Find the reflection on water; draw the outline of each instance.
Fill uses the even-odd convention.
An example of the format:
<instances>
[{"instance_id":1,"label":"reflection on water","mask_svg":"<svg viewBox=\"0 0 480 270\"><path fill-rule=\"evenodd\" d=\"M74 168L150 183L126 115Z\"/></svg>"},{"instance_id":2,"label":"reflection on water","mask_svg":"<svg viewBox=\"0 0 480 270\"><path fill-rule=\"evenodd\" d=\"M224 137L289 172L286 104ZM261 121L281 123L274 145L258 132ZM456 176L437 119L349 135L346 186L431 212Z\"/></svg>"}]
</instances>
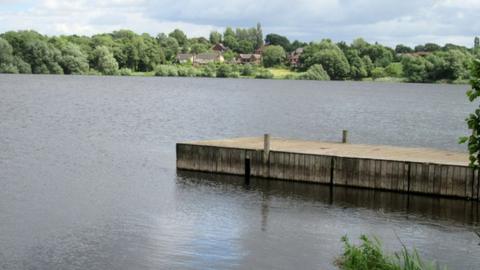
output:
<instances>
[{"instance_id":1,"label":"reflection on water","mask_svg":"<svg viewBox=\"0 0 480 270\"><path fill-rule=\"evenodd\" d=\"M345 187L334 187L304 183L252 178L250 186L244 186L242 177L228 175L203 173L177 170L176 189L177 201L203 209L202 224L215 229L211 239L219 238L215 234L224 235L226 231L230 233L225 239L236 239L234 246L238 256L236 260L239 269L264 268L290 269L300 264L306 269L335 269L332 263L333 259L341 253L340 237L346 235L355 240L361 233L378 236L388 250L401 250L401 243L418 248L422 256L436 260L452 269L476 269L479 263L476 256L480 254L480 239L476 234L479 223L479 204L471 201L403 194L391 192ZM221 245L211 249L210 253L225 248ZM231 226L235 231L228 230L231 223L236 225Z\"/></svg>"},{"instance_id":2,"label":"reflection on water","mask_svg":"<svg viewBox=\"0 0 480 270\"><path fill-rule=\"evenodd\" d=\"M216 174L177 170L177 183L184 186L187 181L190 185L205 185L212 181L217 185L230 185L261 193L261 202L262 230L266 230L270 203L272 197L288 198L302 201L315 202L347 208L365 208L386 214L391 213L406 218L425 219L425 222L442 222L450 224L455 223L474 226L480 226L480 206L478 202L459 199L445 198L431 196L400 193L377 190L348 187L313 184L298 182L273 180L258 178L252 178L250 186L243 186L243 178L239 176Z\"/></svg>"}]
</instances>

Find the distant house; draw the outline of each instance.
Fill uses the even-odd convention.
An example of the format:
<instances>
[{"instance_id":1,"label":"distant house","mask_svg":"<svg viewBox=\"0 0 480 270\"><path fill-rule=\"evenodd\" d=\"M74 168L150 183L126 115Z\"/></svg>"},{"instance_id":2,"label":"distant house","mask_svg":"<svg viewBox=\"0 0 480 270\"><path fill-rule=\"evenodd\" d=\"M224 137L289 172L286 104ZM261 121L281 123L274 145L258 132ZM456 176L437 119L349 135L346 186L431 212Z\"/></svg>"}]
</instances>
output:
<instances>
[{"instance_id":1,"label":"distant house","mask_svg":"<svg viewBox=\"0 0 480 270\"><path fill-rule=\"evenodd\" d=\"M300 57L304 50L303 48L297 48L297 49L293 51L289 54L288 59L289 62L291 67L298 67L300 63Z\"/></svg>"},{"instance_id":2,"label":"distant house","mask_svg":"<svg viewBox=\"0 0 480 270\"><path fill-rule=\"evenodd\" d=\"M228 50L227 46L226 48L222 43L217 43L211 47L211 50L214 51L222 53Z\"/></svg>"},{"instance_id":3,"label":"distant house","mask_svg":"<svg viewBox=\"0 0 480 270\"><path fill-rule=\"evenodd\" d=\"M194 54L190 54L186 53L187 54L178 54L176 57L177 62L181 63L181 64L189 62L192 63L194 62Z\"/></svg>"},{"instance_id":4,"label":"distant house","mask_svg":"<svg viewBox=\"0 0 480 270\"><path fill-rule=\"evenodd\" d=\"M427 56L431 54L431 52L424 51L421 51L417 52L407 53L399 54L400 56L403 55L408 55L417 57L418 56L423 57Z\"/></svg>"},{"instance_id":5,"label":"distant house","mask_svg":"<svg viewBox=\"0 0 480 270\"><path fill-rule=\"evenodd\" d=\"M188 63L197 64L201 65L202 64L206 64L214 62L220 62L220 63L224 62L224 59L221 53L217 52L209 52L211 53L190 54L178 54L176 57L177 62L181 64Z\"/></svg>"},{"instance_id":6,"label":"distant house","mask_svg":"<svg viewBox=\"0 0 480 270\"><path fill-rule=\"evenodd\" d=\"M205 64L217 62L222 63L224 62L224 58L221 53L217 52L210 52L208 53L201 53L194 56L194 60L193 63L196 64Z\"/></svg>"},{"instance_id":7,"label":"distant house","mask_svg":"<svg viewBox=\"0 0 480 270\"><path fill-rule=\"evenodd\" d=\"M248 64L246 63L253 64L260 64L261 60L261 55L259 54L239 54L237 58L237 63L244 64Z\"/></svg>"}]
</instances>

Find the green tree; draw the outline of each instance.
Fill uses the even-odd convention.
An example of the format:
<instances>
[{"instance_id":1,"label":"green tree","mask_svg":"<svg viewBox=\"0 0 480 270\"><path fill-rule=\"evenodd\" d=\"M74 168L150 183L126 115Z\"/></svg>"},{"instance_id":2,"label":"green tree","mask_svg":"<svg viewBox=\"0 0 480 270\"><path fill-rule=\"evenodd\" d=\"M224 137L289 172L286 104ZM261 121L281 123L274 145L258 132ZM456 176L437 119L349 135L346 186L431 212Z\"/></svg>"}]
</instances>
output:
<instances>
[{"instance_id":1,"label":"green tree","mask_svg":"<svg viewBox=\"0 0 480 270\"><path fill-rule=\"evenodd\" d=\"M138 66L138 71L152 71L157 65L165 63L165 55L164 51L157 42L155 38L147 34L142 34L143 42L143 50L139 51L140 59Z\"/></svg>"},{"instance_id":2,"label":"green tree","mask_svg":"<svg viewBox=\"0 0 480 270\"><path fill-rule=\"evenodd\" d=\"M425 50L425 46L423 45L417 45L416 47L415 45L414 51L417 52L424 52Z\"/></svg>"},{"instance_id":3,"label":"green tree","mask_svg":"<svg viewBox=\"0 0 480 270\"><path fill-rule=\"evenodd\" d=\"M177 41L180 46L185 46L187 43L187 37L185 33L179 29L175 29L173 32L169 33L169 37L173 38Z\"/></svg>"},{"instance_id":4,"label":"green tree","mask_svg":"<svg viewBox=\"0 0 480 270\"><path fill-rule=\"evenodd\" d=\"M298 41L299 40L295 40L291 43L290 47L290 51L293 51L299 48L302 48L308 45L307 43Z\"/></svg>"},{"instance_id":5,"label":"green tree","mask_svg":"<svg viewBox=\"0 0 480 270\"><path fill-rule=\"evenodd\" d=\"M94 67L94 68L100 72L105 75L113 75L117 74L118 70L119 67L117 62L113 55L106 46L99 46L93 51Z\"/></svg>"},{"instance_id":6,"label":"green tree","mask_svg":"<svg viewBox=\"0 0 480 270\"><path fill-rule=\"evenodd\" d=\"M315 64L321 64L330 77L331 79L338 80L344 79L348 77L350 70L350 66L344 54L337 45L333 43L329 40L324 40L319 43L312 43L305 47L303 54L300 56L300 60L304 67L307 68Z\"/></svg>"},{"instance_id":7,"label":"green tree","mask_svg":"<svg viewBox=\"0 0 480 270\"><path fill-rule=\"evenodd\" d=\"M438 53L431 54L425 57L425 58L430 64L429 66L428 64L427 76L429 81L433 81L440 80L446 77L448 72L447 62L445 59L446 54L445 52L442 52Z\"/></svg>"},{"instance_id":8,"label":"green tree","mask_svg":"<svg viewBox=\"0 0 480 270\"><path fill-rule=\"evenodd\" d=\"M395 47L395 52L401 54L408 53L412 53L413 51L413 49L409 47L402 44L400 44Z\"/></svg>"},{"instance_id":9,"label":"green tree","mask_svg":"<svg viewBox=\"0 0 480 270\"><path fill-rule=\"evenodd\" d=\"M221 43L222 41L222 34L217 31L212 31L210 34L209 39L210 43L214 44Z\"/></svg>"},{"instance_id":10,"label":"green tree","mask_svg":"<svg viewBox=\"0 0 480 270\"><path fill-rule=\"evenodd\" d=\"M404 75L408 81L413 82L424 82L428 81L428 73L427 73L429 62L424 59L425 58L406 55L408 56L403 57L402 60L403 69Z\"/></svg>"},{"instance_id":11,"label":"green tree","mask_svg":"<svg viewBox=\"0 0 480 270\"><path fill-rule=\"evenodd\" d=\"M278 45L273 45L266 47L266 48L263 53L263 65L266 67L271 67L282 64L285 59L286 55L284 48Z\"/></svg>"},{"instance_id":12,"label":"green tree","mask_svg":"<svg viewBox=\"0 0 480 270\"><path fill-rule=\"evenodd\" d=\"M255 43L255 47L256 49L261 48L264 44L263 37L263 33L262 28L260 22L258 22L256 26L255 37L256 42Z\"/></svg>"},{"instance_id":13,"label":"green tree","mask_svg":"<svg viewBox=\"0 0 480 270\"><path fill-rule=\"evenodd\" d=\"M233 62L235 60L236 54L234 51L230 50L229 50L224 53L223 54L224 60L228 62Z\"/></svg>"},{"instance_id":14,"label":"green tree","mask_svg":"<svg viewBox=\"0 0 480 270\"><path fill-rule=\"evenodd\" d=\"M323 69L322 65L318 64L316 64L312 66L303 74L302 74L300 78L302 79L309 80L330 80L330 78L326 71Z\"/></svg>"},{"instance_id":15,"label":"green tree","mask_svg":"<svg viewBox=\"0 0 480 270\"><path fill-rule=\"evenodd\" d=\"M291 45L289 40L287 37L272 33L271 33L266 36L265 40L268 45L278 45L282 47L285 51L290 51L290 47Z\"/></svg>"},{"instance_id":16,"label":"green tree","mask_svg":"<svg viewBox=\"0 0 480 270\"><path fill-rule=\"evenodd\" d=\"M366 55L362 57L362 61L365 67L367 74L367 76L371 76L371 73L374 67L374 65L372 61L368 55Z\"/></svg>"},{"instance_id":17,"label":"green tree","mask_svg":"<svg viewBox=\"0 0 480 270\"><path fill-rule=\"evenodd\" d=\"M448 67L447 70L446 79L454 80L459 79L465 79L469 77L469 67L472 61L471 56L458 49L449 50L445 58Z\"/></svg>"},{"instance_id":18,"label":"green tree","mask_svg":"<svg viewBox=\"0 0 480 270\"><path fill-rule=\"evenodd\" d=\"M386 75L393 77L397 77L398 78L403 76L403 67L401 63L397 62L396 63L392 63L387 66L384 71L385 71Z\"/></svg>"},{"instance_id":19,"label":"green tree","mask_svg":"<svg viewBox=\"0 0 480 270\"><path fill-rule=\"evenodd\" d=\"M64 71L65 74L84 74L88 72L89 68L88 60L86 55L82 52L79 46L70 42L65 42L67 43L60 47L61 54L61 58L59 62Z\"/></svg>"},{"instance_id":20,"label":"green tree","mask_svg":"<svg viewBox=\"0 0 480 270\"><path fill-rule=\"evenodd\" d=\"M479 168L480 154L480 106L477 106L477 109L467 117L465 121L466 121L468 129L471 130L471 135L467 137L460 138L460 143L468 143L468 149L470 162L470 166L474 168ZM475 59L472 63L470 73L471 71L471 89L467 91L467 95L470 102L477 100L480 95L480 59Z\"/></svg>"},{"instance_id":21,"label":"green tree","mask_svg":"<svg viewBox=\"0 0 480 270\"><path fill-rule=\"evenodd\" d=\"M357 80L368 76L368 72L364 62L360 57L357 50L353 49L346 49L345 55L350 65L350 77Z\"/></svg>"},{"instance_id":22,"label":"green tree","mask_svg":"<svg viewBox=\"0 0 480 270\"><path fill-rule=\"evenodd\" d=\"M19 71L14 61L13 50L12 46L8 43L8 41L2 38L0 38L0 73L19 73Z\"/></svg>"},{"instance_id":23,"label":"green tree","mask_svg":"<svg viewBox=\"0 0 480 270\"><path fill-rule=\"evenodd\" d=\"M179 44L175 38L168 37L160 35L157 39L160 45L163 49L165 55L165 59L168 61L172 62L175 60L176 56L180 49Z\"/></svg>"},{"instance_id":24,"label":"green tree","mask_svg":"<svg viewBox=\"0 0 480 270\"><path fill-rule=\"evenodd\" d=\"M197 54L207 52L209 48L205 44L199 43L195 43L197 44L193 44L190 49L191 51L191 53Z\"/></svg>"},{"instance_id":25,"label":"green tree","mask_svg":"<svg viewBox=\"0 0 480 270\"><path fill-rule=\"evenodd\" d=\"M224 45L235 51L237 51L238 45L238 41L235 33L231 27L227 27L224 33L223 37L223 41Z\"/></svg>"},{"instance_id":26,"label":"green tree","mask_svg":"<svg viewBox=\"0 0 480 270\"><path fill-rule=\"evenodd\" d=\"M241 40L238 44L237 51L240 53L253 53L255 49L254 47L255 45L251 41L247 40Z\"/></svg>"},{"instance_id":27,"label":"green tree","mask_svg":"<svg viewBox=\"0 0 480 270\"><path fill-rule=\"evenodd\" d=\"M368 49L371 45L363 39L362 38L358 38L354 40L351 45L352 48L357 50L358 51L360 56L368 55L367 52Z\"/></svg>"},{"instance_id":28,"label":"green tree","mask_svg":"<svg viewBox=\"0 0 480 270\"><path fill-rule=\"evenodd\" d=\"M381 67L385 67L389 65L393 60L393 55L392 51L381 45L377 44L369 46L364 53L369 56L375 65L376 66Z\"/></svg>"},{"instance_id":29,"label":"green tree","mask_svg":"<svg viewBox=\"0 0 480 270\"><path fill-rule=\"evenodd\" d=\"M372 70L371 75L373 79L377 79L380 78L385 77L385 69L381 67L376 67Z\"/></svg>"},{"instance_id":30,"label":"green tree","mask_svg":"<svg viewBox=\"0 0 480 270\"><path fill-rule=\"evenodd\" d=\"M439 51L442 49L441 46L438 45L434 43L426 43L424 46L424 50L428 52L432 52Z\"/></svg>"},{"instance_id":31,"label":"green tree","mask_svg":"<svg viewBox=\"0 0 480 270\"><path fill-rule=\"evenodd\" d=\"M474 39L474 48L476 49L480 47L480 39L477 35Z\"/></svg>"},{"instance_id":32,"label":"green tree","mask_svg":"<svg viewBox=\"0 0 480 270\"><path fill-rule=\"evenodd\" d=\"M61 54L59 50L54 47L43 40L34 40L27 43L24 50L25 60L31 65L33 73L40 74L63 74L63 70L58 62L61 58Z\"/></svg>"}]
</instances>

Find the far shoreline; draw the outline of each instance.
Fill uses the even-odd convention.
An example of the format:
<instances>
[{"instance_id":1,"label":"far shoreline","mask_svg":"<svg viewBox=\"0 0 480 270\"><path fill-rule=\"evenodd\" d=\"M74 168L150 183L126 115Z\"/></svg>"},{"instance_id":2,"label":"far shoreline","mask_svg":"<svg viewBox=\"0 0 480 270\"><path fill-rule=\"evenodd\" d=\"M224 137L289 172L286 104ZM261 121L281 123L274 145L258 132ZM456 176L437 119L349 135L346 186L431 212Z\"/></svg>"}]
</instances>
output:
<instances>
[{"instance_id":1,"label":"far shoreline","mask_svg":"<svg viewBox=\"0 0 480 270\"><path fill-rule=\"evenodd\" d=\"M77 77L75 76L84 77L116 77L157 78L177 78L218 79L230 79L253 80L268 80L281 81L279 80L294 81L331 82L345 82L368 83L378 83L401 84L424 85L463 85L468 86L469 84L468 80L460 80L451 82L447 81L425 82L412 82L408 81L403 78L385 77L375 79L369 78L365 78L361 80L353 80L349 79L341 80L310 80L298 78L272 77L274 78L257 78L249 76L242 76L234 78L230 77L217 77L195 76L158 76L151 72L136 72L129 75L122 75L118 74L114 75L92 74L34 74L32 73L28 74L16 73L0 73L0 76L4 75L37 76L58 76Z\"/></svg>"}]
</instances>

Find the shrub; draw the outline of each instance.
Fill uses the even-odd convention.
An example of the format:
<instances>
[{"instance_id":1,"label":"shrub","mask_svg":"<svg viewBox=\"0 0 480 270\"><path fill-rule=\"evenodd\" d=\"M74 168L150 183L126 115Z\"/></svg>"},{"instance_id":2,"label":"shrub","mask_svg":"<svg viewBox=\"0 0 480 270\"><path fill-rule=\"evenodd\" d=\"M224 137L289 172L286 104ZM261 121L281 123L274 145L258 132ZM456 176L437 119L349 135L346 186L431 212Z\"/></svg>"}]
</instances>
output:
<instances>
[{"instance_id":1,"label":"shrub","mask_svg":"<svg viewBox=\"0 0 480 270\"><path fill-rule=\"evenodd\" d=\"M385 72L388 76L395 77L402 77L403 73L403 67L401 63L391 63L385 68Z\"/></svg>"},{"instance_id":2,"label":"shrub","mask_svg":"<svg viewBox=\"0 0 480 270\"><path fill-rule=\"evenodd\" d=\"M200 76L205 77L215 77L216 75L216 68L214 64L208 64L202 67L200 72Z\"/></svg>"},{"instance_id":3,"label":"shrub","mask_svg":"<svg viewBox=\"0 0 480 270\"><path fill-rule=\"evenodd\" d=\"M217 78L218 77L227 78L231 76L232 71L232 67L230 65L224 64L220 64L222 65L219 65L216 71Z\"/></svg>"},{"instance_id":4,"label":"shrub","mask_svg":"<svg viewBox=\"0 0 480 270\"><path fill-rule=\"evenodd\" d=\"M240 77L240 73L237 71L233 71L232 74L231 72L229 77L232 78L239 78Z\"/></svg>"},{"instance_id":5,"label":"shrub","mask_svg":"<svg viewBox=\"0 0 480 270\"><path fill-rule=\"evenodd\" d=\"M308 71L302 74L301 79L310 80L330 80L330 78L326 71L324 70L322 65L320 64L315 64L308 69Z\"/></svg>"},{"instance_id":6,"label":"shrub","mask_svg":"<svg viewBox=\"0 0 480 270\"><path fill-rule=\"evenodd\" d=\"M385 77L385 69L381 67L376 67L371 71L371 75L373 79L382 78L380 77Z\"/></svg>"},{"instance_id":7,"label":"shrub","mask_svg":"<svg viewBox=\"0 0 480 270\"><path fill-rule=\"evenodd\" d=\"M179 66L178 69L178 76L185 77L195 77L197 74L197 70L194 68L190 66Z\"/></svg>"},{"instance_id":8,"label":"shrub","mask_svg":"<svg viewBox=\"0 0 480 270\"><path fill-rule=\"evenodd\" d=\"M92 68L85 74L88 75L93 75L98 76L102 75L102 73Z\"/></svg>"},{"instance_id":9,"label":"shrub","mask_svg":"<svg viewBox=\"0 0 480 270\"><path fill-rule=\"evenodd\" d=\"M120 69L119 69L118 73L120 74L118 75L125 76L131 76L132 74L132 70L128 68L122 68Z\"/></svg>"},{"instance_id":10,"label":"shrub","mask_svg":"<svg viewBox=\"0 0 480 270\"><path fill-rule=\"evenodd\" d=\"M19 73L19 72L18 68L14 65L9 63L0 63L0 73L8 73L15 74Z\"/></svg>"},{"instance_id":11,"label":"shrub","mask_svg":"<svg viewBox=\"0 0 480 270\"><path fill-rule=\"evenodd\" d=\"M263 68L262 68L258 70L255 75L255 78L264 79L269 79L273 78L274 75L268 70Z\"/></svg>"},{"instance_id":12,"label":"shrub","mask_svg":"<svg viewBox=\"0 0 480 270\"><path fill-rule=\"evenodd\" d=\"M394 253L393 256L385 253L379 240L375 238L371 240L366 235L360 236L361 244L358 246L351 244L346 236L342 237L342 241L344 244L344 253L336 262L340 269L347 270L434 270L439 269L438 265L433 262L426 262L422 260L416 250L408 251L405 246L403 248L401 252Z\"/></svg>"},{"instance_id":13,"label":"shrub","mask_svg":"<svg viewBox=\"0 0 480 270\"><path fill-rule=\"evenodd\" d=\"M155 76L178 76L178 71L176 67L172 65L160 65L155 68Z\"/></svg>"},{"instance_id":14,"label":"shrub","mask_svg":"<svg viewBox=\"0 0 480 270\"><path fill-rule=\"evenodd\" d=\"M284 79L287 80L293 80L302 79L301 76L302 75L294 74L288 74L284 76Z\"/></svg>"},{"instance_id":15,"label":"shrub","mask_svg":"<svg viewBox=\"0 0 480 270\"><path fill-rule=\"evenodd\" d=\"M241 67L241 75L244 76L250 76L254 75L255 71L251 64L246 64Z\"/></svg>"}]
</instances>

